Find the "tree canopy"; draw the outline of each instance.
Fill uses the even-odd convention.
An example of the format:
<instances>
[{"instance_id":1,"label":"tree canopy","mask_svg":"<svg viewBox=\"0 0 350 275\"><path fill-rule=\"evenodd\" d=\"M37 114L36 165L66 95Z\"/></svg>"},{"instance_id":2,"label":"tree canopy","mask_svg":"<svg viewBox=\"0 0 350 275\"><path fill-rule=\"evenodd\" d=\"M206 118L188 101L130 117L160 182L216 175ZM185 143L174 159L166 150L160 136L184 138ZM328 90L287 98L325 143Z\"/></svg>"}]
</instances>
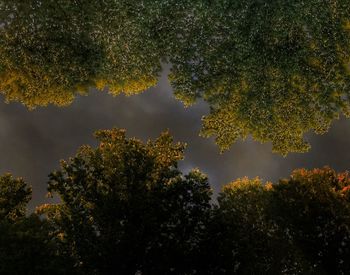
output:
<instances>
[{"instance_id":1,"label":"tree canopy","mask_svg":"<svg viewBox=\"0 0 350 275\"><path fill-rule=\"evenodd\" d=\"M26 216L27 204L31 198L32 190L21 178L15 179L10 174L6 174L0 177L0 274L8 275L19 274L37 275L52 274L72 274L73 266L73 262L61 252L59 248L60 244L52 238L51 228L45 220L40 219L38 215L33 214Z\"/></svg>"},{"instance_id":2,"label":"tree canopy","mask_svg":"<svg viewBox=\"0 0 350 275\"><path fill-rule=\"evenodd\" d=\"M150 1L146 0L128 1L113 0L101 1L40 1L36 0L24 1L3 1L0 5L0 90L8 101L19 101L31 108L51 104L68 105L78 93L85 94L89 87L108 88L111 93L116 95L122 92L129 94L141 92L156 84L161 68L161 61L169 62L172 66L170 78L176 97L189 106L201 97L210 105L210 113L203 118L202 136L213 136L222 150L228 149L237 139L243 139L250 135L256 140L262 142L271 142L274 151L285 155L289 152L306 152L310 147L303 137L306 132L325 133L333 120L341 114L349 115L350 8L346 0L276 1L262 2L258 0L181 1L165 0Z\"/></svg>"},{"instance_id":3,"label":"tree canopy","mask_svg":"<svg viewBox=\"0 0 350 275\"><path fill-rule=\"evenodd\" d=\"M124 130L114 129L95 132L99 143L98 147L82 146L74 157L62 162L60 168L49 175L48 190L52 196L59 196L59 202L39 206L34 214L25 215L27 203L31 196L31 190L22 179L16 179L9 175L0 176L0 274L215 274L348 274L350 268L348 260L350 255L350 177L348 173L337 173L329 168L309 170L302 169L294 171L291 176L276 183L264 183L258 178L252 179L242 178L225 185L217 197L213 197L207 177L198 170L193 170L184 176L178 168L178 163L183 157L184 144L174 142L169 133L163 133L156 140L145 143L133 138L127 138Z\"/></svg>"},{"instance_id":4,"label":"tree canopy","mask_svg":"<svg viewBox=\"0 0 350 275\"><path fill-rule=\"evenodd\" d=\"M26 208L28 202L30 201L32 192L31 188L27 186L23 179L19 178L17 179L13 178L10 174L6 174L0 177L0 219L2 220L15 221L25 216Z\"/></svg>"},{"instance_id":5,"label":"tree canopy","mask_svg":"<svg viewBox=\"0 0 350 275\"><path fill-rule=\"evenodd\" d=\"M347 274L350 269L350 264L348 260L350 256L350 189L350 180L349 173L337 173L331 169L326 167L322 169L307 170L302 169L294 171L289 179L282 180L276 185L274 185L274 191L272 213L274 217L280 225L286 231L288 229L290 239L304 255L315 274Z\"/></svg>"},{"instance_id":6,"label":"tree canopy","mask_svg":"<svg viewBox=\"0 0 350 275\"><path fill-rule=\"evenodd\" d=\"M160 69L160 57L154 43L149 38L149 33L145 24L148 20L147 11L140 1L70 1L66 0L52 1L2 1L0 5L0 90L5 96L8 101L18 100L31 108L50 104L63 105L69 104L77 93L85 94L90 86L102 89L107 86L112 94L116 95L122 92L129 94L140 92L156 84L157 79Z\"/></svg>"},{"instance_id":7,"label":"tree canopy","mask_svg":"<svg viewBox=\"0 0 350 275\"><path fill-rule=\"evenodd\" d=\"M111 274L117 271L122 274L135 274L140 271L144 274L190 274L193 267L192 258L197 249L207 212L210 208L209 202L211 193L207 179L203 174L195 170L184 176L177 168L177 162L183 158L184 144L174 144L169 134L165 133L153 142L149 141L146 145L135 139L127 139L123 130L97 131L96 136L100 143L97 149L86 146L82 147L74 158L61 164L61 169L50 175L49 191L58 194L63 203L45 206L40 210L46 214L57 230L57 235L64 238L68 251L76 260L83 271L89 274Z\"/></svg>"},{"instance_id":8,"label":"tree canopy","mask_svg":"<svg viewBox=\"0 0 350 275\"><path fill-rule=\"evenodd\" d=\"M303 169L294 171L289 179L283 179L274 184L264 183L259 179L240 179L224 186L218 198L218 205L213 211L212 230L208 231L209 247L217 248L206 251L210 270L214 270L212 274L348 274L350 267L347 260L350 254L350 203L349 198L350 182L349 173L337 173L331 169L326 167L322 169L307 170Z\"/></svg>"},{"instance_id":9,"label":"tree canopy","mask_svg":"<svg viewBox=\"0 0 350 275\"><path fill-rule=\"evenodd\" d=\"M191 12L193 25L186 24L184 33L189 32L186 39L178 39L176 43L170 44L170 61L173 66L171 80L176 96L187 104L192 104L199 98L204 98L209 104L211 108L210 114L203 118L202 136L215 136L217 144L224 150L237 140L251 135L255 140L263 142L272 142L273 150L285 155L289 152L306 152L310 147L303 139L304 133L311 131L322 133L327 131L332 121L342 114L349 115L350 45L350 7L347 1L340 0L324 1L315 0L309 1L294 0L290 1L267 1L250 0L234 1L221 0L217 1L198 1L197 8ZM181 20L188 20L187 16Z\"/></svg>"}]
</instances>

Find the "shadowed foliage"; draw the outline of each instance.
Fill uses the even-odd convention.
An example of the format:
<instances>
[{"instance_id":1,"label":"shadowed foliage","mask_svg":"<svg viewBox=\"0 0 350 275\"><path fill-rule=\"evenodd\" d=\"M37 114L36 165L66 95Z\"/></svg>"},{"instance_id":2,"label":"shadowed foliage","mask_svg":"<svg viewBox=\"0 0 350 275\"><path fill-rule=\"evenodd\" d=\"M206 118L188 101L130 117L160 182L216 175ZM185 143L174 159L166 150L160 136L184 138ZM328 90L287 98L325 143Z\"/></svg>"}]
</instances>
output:
<instances>
[{"instance_id":1,"label":"shadowed foliage","mask_svg":"<svg viewBox=\"0 0 350 275\"><path fill-rule=\"evenodd\" d=\"M30 108L51 104L68 105L77 94L86 94L90 86L102 90L105 86L113 94L125 93L129 95L143 91L156 84L161 68L160 61L166 61L172 65L170 78L176 97L188 105L192 104L199 98L203 98L210 105L210 114L204 117L201 135L207 137L213 136L222 150L228 149L237 139L244 139L249 135L259 142L271 142L274 151L285 155L290 152L306 152L310 146L303 138L306 132L325 133L333 120L341 114L349 115L350 6L346 0L275 1L263 2L259 0L179 1L151 0L123 1L118 0L92 1L47 0L6 1L0 3L0 90L8 101L20 101Z\"/></svg>"},{"instance_id":2,"label":"shadowed foliage","mask_svg":"<svg viewBox=\"0 0 350 275\"><path fill-rule=\"evenodd\" d=\"M297 0L287 1L264 1L252 0L234 1L220 0L218 1L195 1L196 5L188 14L178 19L184 31L175 33L179 36L174 43L169 43L170 61L173 66L170 78L177 97L189 105L195 102L197 98L204 98L209 104L211 108L210 114L203 118L202 136L215 136L217 144L224 150L237 140L252 135L255 140L263 142L272 142L273 150L285 155L289 152L306 152L310 147L303 139L304 133L310 131L323 133L327 131L332 121L342 114L349 114L349 87L350 34L349 30L350 8L348 1L340 0L322 1L318 0L304 1Z\"/></svg>"},{"instance_id":3,"label":"shadowed foliage","mask_svg":"<svg viewBox=\"0 0 350 275\"><path fill-rule=\"evenodd\" d=\"M223 191L219 194L218 203L214 208L209 228L207 232L207 240L204 244L204 256L206 260L202 266L204 274L309 274L310 270L309 264L294 244L289 241L288 236L283 230L274 218L270 210L271 204L273 203L271 182L263 185L260 179L249 180L248 178L244 178L235 181L223 187ZM207 248L212 246L212 250Z\"/></svg>"},{"instance_id":4,"label":"shadowed foliage","mask_svg":"<svg viewBox=\"0 0 350 275\"><path fill-rule=\"evenodd\" d=\"M51 1L39 1L35 0L25 1L11 1L1 1L0 8L0 89L8 101L19 101L31 108L48 104L65 105L69 104L77 93L86 94L89 87L96 87L102 90L106 85L112 94L116 95L122 92L129 94L140 92L156 84L157 79L160 69L160 58L155 44L148 38L149 33L145 24L148 20L146 8L142 5L142 1L71 1L67 0Z\"/></svg>"},{"instance_id":5,"label":"shadowed foliage","mask_svg":"<svg viewBox=\"0 0 350 275\"><path fill-rule=\"evenodd\" d=\"M281 180L275 184L267 183L263 185L260 179L240 179L224 186L218 198L218 205L213 209L211 228L208 232L208 239L204 246L206 251L204 270L210 270L209 274L348 274L350 268L348 260L350 253L350 203L349 199L350 181L348 173L338 173L327 167L322 169L306 170L302 169L294 171L290 178Z\"/></svg>"},{"instance_id":6,"label":"shadowed foliage","mask_svg":"<svg viewBox=\"0 0 350 275\"><path fill-rule=\"evenodd\" d=\"M184 177L177 168L177 162L183 158L184 144L174 144L169 134L164 133L156 141L145 144L138 140L126 138L123 130L96 131L96 136L100 143L97 149L86 146L81 147L76 156L67 162L62 162L60 170L50 174L49 191L58 194L63 203L56 205L48 205L41 208L57 230L57 235L62 237L67 245L67 249L83 271L92 274L113 274L116 270L120 274L134 274L138 272L145 274L191 274L194 262L192 260L196 253L204 227L203 225L210 207L210 190L206 177L198 171L193 171Z\"/></svg>"},{"instance_id":7,"label":"shadowed foliage","mask_svg":"<svg viewBox=\"0 0 350 275\"><path fill-rule=\"evenodd\" d=\"M350 253L350 178L348 173L338 173L328 167L321 169L308 170L302 169L294 171L289 179L281 180L278 184L274 185L274 208L273 215L282 228L288 229L291 239L303 253L305 257L313 268L314 274L348 274L350 267L349 259Z\"/></svg>"},{"instance_id":8,"label":"shadowed foliage","mask_svg":"<svg viewBox=\"0 0 350 275\"><path fill-rule=\"evenodd\" d=\"M258 178L253 179L243 178L225 185L215 200L211 201L211 190L206 176L197 170L193 170L184 176L177 167L178 161L183 159L184 144L174 142L169 133L163 133L156 140L145 143L133 138L127 138L124 130L113 129L97 131L96 136L99 142L97 148L82 146L74 157L61 162L61 168L49 175L49 194L60 197L59 203L41 205L30 217L25 216L26 205L31 196L31 190L22 179L15 179L9 175L0 176L0 274L221 274L348 274L350 250L350 178L348 173L337 173L329 168L294 171L290 178L281 180L277 183L264 183Z\"/></svg>"},{"instance_id":9,"label":"shadowed foliage","mask_svg":"<svg viewBox=\"0 0 350 275\"><path fill-rule=\"evenodd\" d=\"M27 204L31 198L31 190L22 179L16 179L8 174L0 177L0 274L8 275L19 274L37 275L38 274L72 274L73 267L73 263L70 259L59 252L59 243L52 238L51 230L48 223L40 219L37 215L33 214L27 218L25 214Z\"/></svg>"},{"instance_id":10,"label":"shadowed foliage","mask_svg":"<svg viewBox=\"0 0 350 275\"><path fill-rule=\"evenodd\" d=\"M15 221L25 216L26 208L28 202L30 201L32 192L31 188L27 186L25 182L21 178L15 179L10 174L6 174L0 177L0 219L3 220Z\"/></svg>"}]
</instances>

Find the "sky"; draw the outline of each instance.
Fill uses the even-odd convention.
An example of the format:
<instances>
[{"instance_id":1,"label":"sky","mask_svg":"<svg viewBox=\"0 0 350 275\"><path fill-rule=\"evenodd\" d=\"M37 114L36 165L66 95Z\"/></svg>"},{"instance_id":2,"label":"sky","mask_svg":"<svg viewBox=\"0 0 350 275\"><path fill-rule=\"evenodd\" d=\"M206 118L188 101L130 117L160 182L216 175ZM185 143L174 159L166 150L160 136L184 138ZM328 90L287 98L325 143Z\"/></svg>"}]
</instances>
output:
<instances>
[{"instance_id":1,"label":"sky","mask_svg":"<svg viewBox=\"0 0 350 275\"><path fill-rule=\"evenodd\" d=\"M221 154L213 139L207 139L198 136L201 125L201 116L208 114L209 109L205 102L200 102L193 106L188 108L174 98L166 76L166 69L161 76L157 86L148 90L141 94L128 97L122 95L114 97L105 92L91 90L88 96L79 96L69 107L41 107L31 111L19 103L0 103L0 173L10 172L16 177L22 177L33 187L33 198L29 209L48 201L45 197L49 173L59 167L59 161L73 156L79 147L84 144L97 145L96 141L93 137L93 131L100 129L109 129L113 127L126 128L128 137L136 137L142 140L153 139L167 128L177 141L186 142L185 160L180 162L180 169L186 173L193 168L198 168L208 175L210 183L215 193L219 192L223 184L244 176L254 177L258 176L265 181L275 182L280 178L288 177L293 170L299 168L314 168L328 165L338 171L344 171L349 169L350 159L350 121L343 118L333 123L329 133L322 135L308 134L306 137L313 147L308 153L300 154L293 153L285 157L272 153L270 144L261 144L249 138L244 141L239 141L232 146L230 150Z\"/></svg>"}]
</instances>

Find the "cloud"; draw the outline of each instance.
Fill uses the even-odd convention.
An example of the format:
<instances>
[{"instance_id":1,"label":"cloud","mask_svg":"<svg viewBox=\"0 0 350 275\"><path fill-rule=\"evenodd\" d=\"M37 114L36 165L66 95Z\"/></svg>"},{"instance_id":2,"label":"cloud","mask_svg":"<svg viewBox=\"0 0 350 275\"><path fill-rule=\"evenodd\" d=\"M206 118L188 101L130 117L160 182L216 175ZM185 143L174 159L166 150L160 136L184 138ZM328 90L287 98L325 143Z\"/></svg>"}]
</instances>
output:
<instances>
[{"instance_id":1,"label":"cloud","mask_svg":"<svg viewBox=\"0 0 350 275\"><path fill-rule=\"evenodd\" d=\"M47 175L58 166L60 159L66 159L74 154L80 145L84 144L97 145L92 135L95 130L115 127L126 128L128 136L134 136L143 140L157 137L162 131L169 129L177 141L187 142L186 158L179 166L185 171L197 167L207 174L215 191L219 191L222 185L240 177L246 176L253 177L258 176L266 180L275 181L279 178L288 176L292 170L301 167L311 168L329 165L339 171L348 169L350 161L350 128L349 121L343 118L335 122L329 132L323 136L309 135L308 138L312 145L312 150L305 154L291 154L284 158L276 154L271 153L271 146L267 144L261 144L249 138L245 141L239 141L227 152L220 154L219 150L212 139L205 139L198 136L201 125L201 117L209 112L207 105L202 101L190 108L184 108L182 103L174 99L165 72L161 77L158 85L141 94L129 97L123 96L113 97L107 93L92 90L89 95L77 98L71 106L62 108L51 106L30 111L18 103L0 104L0 173L10 172L17 176L23 176L33 187L33 196L32 207L45 201L47 181Z\"/></svg>"}]
</instances>

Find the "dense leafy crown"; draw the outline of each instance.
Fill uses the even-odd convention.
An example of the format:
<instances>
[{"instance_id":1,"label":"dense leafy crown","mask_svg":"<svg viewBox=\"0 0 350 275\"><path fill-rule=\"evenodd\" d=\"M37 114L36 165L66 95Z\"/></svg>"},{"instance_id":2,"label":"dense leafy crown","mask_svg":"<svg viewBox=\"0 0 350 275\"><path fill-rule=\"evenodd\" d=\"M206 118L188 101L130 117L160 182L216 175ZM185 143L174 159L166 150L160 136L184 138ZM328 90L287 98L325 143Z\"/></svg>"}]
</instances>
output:
<instances>
[{"instance_id":1,"label":"dense leafy crown","mask_svg":"<svg viewBox=\"0 0 350 275\"><path fill-rule=\"evenodd\" d=\"M197 21L188 31L190 39L184 39L180 46L172 46L174 52L171 61L173 65L171 79L177 97L189 104L201 97L208 101L211 108L210 114L204 118L203 136L216 136L216 141L222 149L226 149L239 138L244 138L248 135L252 135L254 139L263 142L271 141L275 151L285 155L289 152L304 152L310 147L303 139L303 134L310 130L323 134L329 127L330 123L342 113L349 115L350 67L350 7L348 1L301 1L297 0L287 1L261 1L253 0L233 1L221 0L212 2L200 1L194 15Z\"/></svg>"},{"instance_id":2,"label":"dense leafy crown","mask_svg":"<svg viewBox=\"0 0 350 275\"><path fill-rule=\"evenodd\" d=\"M223 191L218 196L218 206L214 212L213 231L208 233L212 240L209 244L218 248L207 255L209 264L211 259L212 263L208 268L215 270L215 274L347 274L350 268L348 260L350 253L350 202L349 198L350 184L350 178L348 173L337 173L331 169L326 167L321 169L308 170L302 169L294 171L289 179L284 179L275 184L267 183L263 184L260 179L239 179L223 187Z\"/></svg>"},{"instance_id":3,"label":"dense leafy crown","mask_svg":"<svg viewBox=\"0 0 350 275\"><path fill-rule=\"evenodd\" d=\"M116 95L122 92L130 94L142 91L155 84L160 70L160 58L157 54L154 43L148 38L149 34L144 26L144 21L148 19L145 9L140 1L77 1L59 0L39 1L35 0L27 1L12 1L3 1L0 5L0 89L8 101L16 100L22 102L29 107L41 106L49 104L66 105L71 102L77 93L86 93L89 87L96 87L102 89L107 85L111 93Z\"/></svg>"},{"instance_id":4,"label":"dense leafy crown","mask_svg":"<svg viewBox=\"0 0 350 275\"><path fill-rule=\"evenodd\" d=\"M28 215L27 205L31 198L32 192L31 188L26 184L22 178L13 178L10 174L0 175L0 274L8 275L15 274L42 275L40 274L72 274L73 266L72 261L67 257L60 253L59 243L53 239L47 222L34 214Z\"/></svg>"},{"instance_id":5,"label":"dense leafy crown","mask_svg":"<svg viewBox=\"0 0 350 275\"><path fill-rule=\"evenodd\" d=\"M26 212L27 203L30 201L32 192L31 188L27 186L25 182L21 178L15 179L9 174L0 177L0 220L14 221L25 216Z\"/></svg>"},{"instance_id":6,"label":"dense leafy crown","mask_svg":"<svg viewBox=\"0 0 350 275\"><path fill-rule=\"evenodd\" d=\"M172 67L170 78L176 97L189 105L202 97L210 106L210 113L203 118L203 127L201 134L206 137L213 136L222 150L227 149L238 139L243 139L250 135L256 140L262 142L272 142L273 150L285 155L289 152L306 152L310 146L303 138L305 132L325 133L332 122L342 114L349 115L350 47L350 6L347 0L303 0L279 1L241 0L195 1L151 0L123 1L119 0L91 1L48 0L12 1L7 0L0 3L0 90L8 101L20 101L31 108L52 103L58 105L68 105L78 93L86 93L89 87L101 89L107 86L112 94L140 92L156 84L163 60L171 63Z\"/></svg>"},{"instance_id":7,"label":"dense leafy crown","mask_svg":"<svg viewBox=\"0 0 350 275\"><path fill-rule=\"evenodd\" d=\"M40 208L40 212L46 213L49 219L57 230L56 235L66 243L68 252L77 260L81 269L94 274L110 274L117 270L124 274L135 274L139 269L145 274L167 274L171 268L179 273L191 269L192 264L189 255L195 252L198 245L198 237L195 232L199 232L209 206L210 190L206 177L196 170L183 177L177 167L177 162L183 158L184 144L173 144L171 136L167 133L162 134L156 141L145 144L138 140L125 138L125 131L115 129L95 132L100 143L97 149L84 145L75 157L66 162L62 162L60 170L50 174L49 191L60 196L62 203L57 205L47 205Z\"/></svg>"},{"instance_id":8,"label":"dense leafy crown","mask_svg":"<svg viewBox=\"0 0 350 275\"><path fill-rule=\"evenodd\" d=\"M59 203L39 206L36 213L29 216L25 215L26 207L32 192L22 179L15 179L9 175L0 176L0 274L7 274L151 274L311 274L347 274L350 269L350 173L337 173L329 168L309 170L302 169L294 171L290 178L281 180L277 183L264 183L258 178L253 179L243 178L225 185L215 201L210 202L211 192L206 176L195 169L185 176L177 169L177 162L183 158L184 144L174 142L168 133L162 134L157 140L144 143L136 139L127 138L123 130L114 129L95 132L99 142L98 147L82 146L76 155L67 161L62 161L60 169L50 174L49 191L61 197Z\"/></svg>"}]
</instances>

